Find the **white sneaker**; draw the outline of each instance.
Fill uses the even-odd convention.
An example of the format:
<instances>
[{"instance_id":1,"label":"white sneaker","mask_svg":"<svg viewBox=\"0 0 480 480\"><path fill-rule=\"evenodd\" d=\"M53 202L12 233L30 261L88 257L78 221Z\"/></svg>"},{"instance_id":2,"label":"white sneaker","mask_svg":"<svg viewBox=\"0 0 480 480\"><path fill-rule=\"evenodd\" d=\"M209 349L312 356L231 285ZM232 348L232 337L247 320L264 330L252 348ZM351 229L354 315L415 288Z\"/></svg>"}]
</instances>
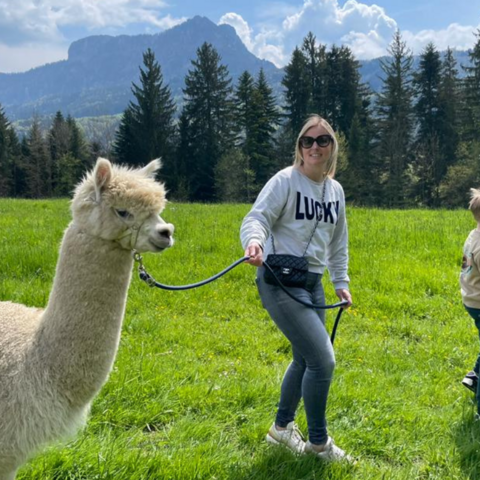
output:
<instances>
[{"instance_id":1,"label":"white sneaker","mask_svg":"<svg viewBox=\"0 0 480 480\"><path fill-rule=\"evenodd\" d=\"M295 453L298 454L304 454L305 443L303 439L299 429L297 425L292 421L287 425L286 430L277 430L274 422L271 427L266 436L266 441L271 444L275 445L279 445L281 444L285 446Z\"/></svg>"},{"instance_id":2,"label":"white sneaker","mask_svg":"<svg viewBox=\"0 0 480 480\"><path fill-rule=\"evenodd\" d=\"M311 453L324 460L324 461L331 462L344 461L352 463L356 463L352 456L346 454L342 449L336 446L332 438L328 437L324 450L320 451L320 452L313 449L312 445L309 440L305 445L304 453Z\"/></svg>"}]
</instances>

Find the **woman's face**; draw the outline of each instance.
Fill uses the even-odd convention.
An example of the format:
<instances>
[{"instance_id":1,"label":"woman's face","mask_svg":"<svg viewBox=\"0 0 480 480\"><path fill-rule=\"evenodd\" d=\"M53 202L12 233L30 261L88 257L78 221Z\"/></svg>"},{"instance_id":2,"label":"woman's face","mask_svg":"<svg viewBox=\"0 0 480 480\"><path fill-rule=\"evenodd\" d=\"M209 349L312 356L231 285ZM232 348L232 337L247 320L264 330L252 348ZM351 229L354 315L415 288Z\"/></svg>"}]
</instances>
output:
<instances>
[{"instance_id":1,"label":"woman's face","mask_svg":"<svg viewBox=\"0 0 480 480\"><path fill-rule=\"evenodd\" d=\"M300 138L300 147L304 163L303 166L308 170L325 170L328 161L332 153L333 145L333 140L324 126L320 125L316 125L308 129L304 135ZM316 139L316 141L312 143L312 139Z\"/></svg>"}]
</instances>

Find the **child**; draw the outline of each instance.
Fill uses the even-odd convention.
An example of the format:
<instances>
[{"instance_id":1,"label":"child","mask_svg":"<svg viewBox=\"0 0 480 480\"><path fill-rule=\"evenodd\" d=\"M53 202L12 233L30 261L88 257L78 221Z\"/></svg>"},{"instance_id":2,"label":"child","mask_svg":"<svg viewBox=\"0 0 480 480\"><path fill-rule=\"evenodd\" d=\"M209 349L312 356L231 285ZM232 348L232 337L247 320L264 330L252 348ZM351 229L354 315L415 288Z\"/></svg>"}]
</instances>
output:
<instances>
[{"instance_id":1,"label":"child","mask_svg":"<svg viewBox=\"0 0 480 480\"><path fill-rule=\"evenodd\" d=\"M471 199L469 207L477 223L477 228L471 231L464 245L462 269L460 276L460 280L462 300L465 307L470 316L474 319L476 326L480 333L480 190L471 188ZM471 390L476 394L477 404L477 419L480 414L480 389L478 386L478 377L480 370L480 355L479 355L474 366L473 370L466 374L462 382L464 386Z\"/></svg>"}]
</instances>

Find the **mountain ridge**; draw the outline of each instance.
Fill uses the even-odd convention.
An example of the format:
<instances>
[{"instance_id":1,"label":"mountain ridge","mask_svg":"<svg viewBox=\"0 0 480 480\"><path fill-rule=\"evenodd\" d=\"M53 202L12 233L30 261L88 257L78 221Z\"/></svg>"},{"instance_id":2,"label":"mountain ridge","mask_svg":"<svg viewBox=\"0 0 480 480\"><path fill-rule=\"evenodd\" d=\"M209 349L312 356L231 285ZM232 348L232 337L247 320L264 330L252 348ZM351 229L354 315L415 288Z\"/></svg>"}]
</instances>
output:
<instances>
[{"instance_id":1,"label":"mountain ridge","mask_svg":"<svg viewBox=\"0 0 480 480\"><path fill-rule=\"evenodd\" d=\"M235 81L246 69L255 77L262 67L276 95L280 97L284 72L269 61L258 58L248 50L236 33L235 29L227 24L217 25L205 17L197 16L164 32L131 36L94 35L77 40L70 45L67 59L37 67L22 73L0 73L0 102L9 118L14 121L38 115L51 115L58 111L77 117L114 115L122 112L132 98L131 84L139 81L139 68L142 64L142 55L148 47L152 49L162 69L165 84L169 86L175 101L181 103L185 76L192 67L191 61L195 59L197 50L204 42L211 43L221 56L221 63L227 66L231 77ZM361 62L360 72L364 81L369 83L375 92L381 85L379 59ZM467 52L456 52L457 56L468 62Z\"/></svg>"},{"instance_id":2,"label":"mountain ridge","mask_svg":"<svg viewBox=\"0 0 480 480\"><path fill-rule=\"evenodd\" d=\"M235 79L246 69L254 75L263 67L268 81L279 84L282 73L273 63L259 59L248 51L232 27L228 25L216 25L205 17L197 16L164 32L131 36L125 35L116 36L102 35L91 36L72 42L68 52L68 59L38 67L22 73L0 74L0 103L12 120L27 118L33 114L48 115L60 110L75 117L122 113L131 98L131 83L138 81L143 52L148 48L152 49L162 69L165 83L169 85L173 95L177 100L181 97L184 78L199 47L205 42L212 43L221 57L221 63L227 65L231 76Z\"/></svg>"}]
</instances>

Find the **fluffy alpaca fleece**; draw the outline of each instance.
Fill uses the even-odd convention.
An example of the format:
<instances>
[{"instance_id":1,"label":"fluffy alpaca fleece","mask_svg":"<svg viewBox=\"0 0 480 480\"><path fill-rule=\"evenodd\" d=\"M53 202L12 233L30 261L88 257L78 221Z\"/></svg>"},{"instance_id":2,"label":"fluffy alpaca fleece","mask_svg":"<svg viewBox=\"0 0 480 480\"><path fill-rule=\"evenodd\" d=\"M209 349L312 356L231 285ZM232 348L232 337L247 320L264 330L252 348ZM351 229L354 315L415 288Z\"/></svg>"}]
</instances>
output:
<instances>
[{"instance_id":1,"label":"fluffy alpaca fleece","mask_svg":"<svg viewBox=\"0 0 480 480\"><path fill-rule=\"evenodd\" d=\"M173 226L164 222L159 216L166 203L164 186L154 181L153 177L160 164L157 159L142 169L135 170L111 165L108 160L99 158L94 169L77 187L72 203L73 218L64 235L52 291L45 310L7 302L0 302L0 480L13 480L17 469L37 450L47 443L70 436L85 422L91 402L107 379L117 351L133 263L131 250L157 252L173 245Z\"/></svg>"}]
</instances>

